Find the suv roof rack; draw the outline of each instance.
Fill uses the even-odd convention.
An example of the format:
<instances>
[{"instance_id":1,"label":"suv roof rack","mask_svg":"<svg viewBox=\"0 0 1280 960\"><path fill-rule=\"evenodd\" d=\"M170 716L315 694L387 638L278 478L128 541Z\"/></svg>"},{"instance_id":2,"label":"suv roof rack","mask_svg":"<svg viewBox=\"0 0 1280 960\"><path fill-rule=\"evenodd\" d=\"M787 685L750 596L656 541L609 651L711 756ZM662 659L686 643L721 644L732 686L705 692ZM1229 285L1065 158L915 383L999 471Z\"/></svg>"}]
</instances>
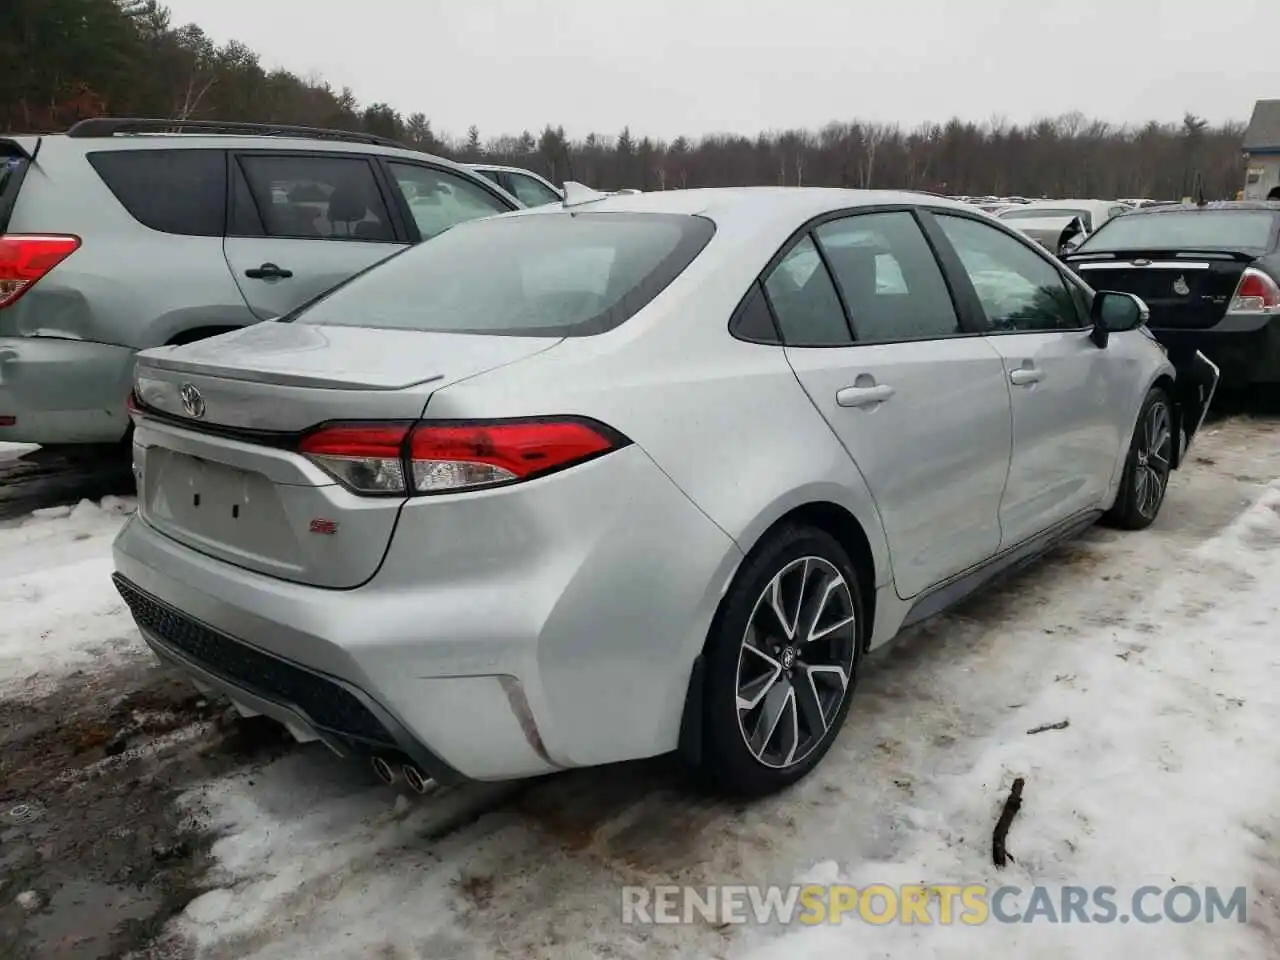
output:
<instances>
[{"instance_id":1,"label":"suv roof rack","mask_svg":"<svg viewBox=\"0 0 1280 960\"><path fill-rule=\"evenodd\" d=\"M229 135L294 137L300 138L333 140L405 149L405 145L391 139L367 133L295 125L226 121L99 117L78 121L66 131L66 136L73 138L87 138L110 137L118 134L187 132Z\"/></svg>"}]
</instances>

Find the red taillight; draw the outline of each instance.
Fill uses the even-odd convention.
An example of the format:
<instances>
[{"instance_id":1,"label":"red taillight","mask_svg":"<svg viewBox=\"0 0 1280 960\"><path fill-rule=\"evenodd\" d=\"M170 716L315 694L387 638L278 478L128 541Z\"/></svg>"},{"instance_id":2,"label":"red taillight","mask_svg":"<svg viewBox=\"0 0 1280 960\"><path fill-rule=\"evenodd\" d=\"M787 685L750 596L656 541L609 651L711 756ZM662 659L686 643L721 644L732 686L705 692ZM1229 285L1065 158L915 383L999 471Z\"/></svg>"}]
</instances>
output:
<instances>
[{"instance_id":1,"label":"red taillight","mask_svg":"<svg viewBox=\"0 0 1280 960\"><path fill-rule=\"evenodd\" d=\"M81 242L78 237L66 235L0 235L0 309L11 305L50 271L79 248Z\"/></svg>"},{"instance_id":2,"label":"red taillight","mask_svg":"<svg viewBox=\"0 0 1280 960\"><path fill-rule=\"evenodd\" d=\"M411 424L337 424L320 428L303 439L298 449L354 492L372 495L405 494L406 486L403 456Z\"/></svg>"},{"instance_id":3,"label":"red taillight","mask_svg":"<svg viewBox=\"0 0 1280 960\"><path fill-rule=\"evenodd\" d=\"M443 421L408 424L337 424L324 427L304 438L299 450L353 491L364 494L446 493L514 483L577 464L624 445L627 441L604 426L579 418L542 419L465 423Z\"/></svg>"},{"instance_id":4,"label":"red taillight","mask_svg":"<svg viewBox=\"0 0 1280 960\"><path fill-rule=\"evenodd\" d=\"M415 428L410 439L410 459L415 491L422 493L440 492L515 482L572 465L614 449L617 443L604 429L581 420L565 419L469 424L424 423Z\"/></svg>"},{"instance_id":5,"label":"red taillight","mask_svg":"<svg viewBox=\"0 0 1280 960\"><path fill-rule=\"evenodd\" d=\"M1280 286L1268 275L1250 266L1244 272L1238 285L1229 307L1230 313L1270 313L1280 310Z\"/></svg>"}]
</instances>

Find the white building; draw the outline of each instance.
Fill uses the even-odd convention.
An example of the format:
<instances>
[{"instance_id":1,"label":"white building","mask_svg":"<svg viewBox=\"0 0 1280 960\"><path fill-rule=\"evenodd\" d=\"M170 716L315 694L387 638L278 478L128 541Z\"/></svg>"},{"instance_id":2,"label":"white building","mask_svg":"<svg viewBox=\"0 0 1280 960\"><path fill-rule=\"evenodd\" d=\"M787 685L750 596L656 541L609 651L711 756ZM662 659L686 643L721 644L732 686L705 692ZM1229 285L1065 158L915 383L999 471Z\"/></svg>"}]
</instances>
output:
<instances>
[{"instance_id":1,"label":"white building","mask_svg":"<svg viewBox=\"0 0 1280 960\"><path fill-rule=\"evenodd\" d=\"M1280 100L1257 100L1244 140L1244 151L1247 167L1243 198L1247 200L1265 200L1274 191L1280 191Z\"/></svg>"}]
</instances>

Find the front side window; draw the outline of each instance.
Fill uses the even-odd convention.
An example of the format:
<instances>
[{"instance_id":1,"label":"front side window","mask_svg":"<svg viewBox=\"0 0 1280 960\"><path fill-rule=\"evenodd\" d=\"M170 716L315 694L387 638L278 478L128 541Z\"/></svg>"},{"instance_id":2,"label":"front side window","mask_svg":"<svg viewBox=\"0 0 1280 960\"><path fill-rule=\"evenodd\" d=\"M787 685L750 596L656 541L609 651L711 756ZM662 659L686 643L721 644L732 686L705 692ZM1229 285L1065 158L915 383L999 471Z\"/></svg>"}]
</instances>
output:
<instances>
[{"instance_id":1,"label":"front side window","mask_svg":"<svg viewBox=\"0 0 1280 960\"><path fill-rule=\"evenodd\" d=\"M294 316L297 323L475 334L560 337L596 334L620 325L641 310L694 260L714 234L714 224L705 218L685 215L556 212L474 220L463 223L353 279Z\"/></svg>"},{"instance_id":2,"label":"front side window","mask_svg":"<svg viewBox=\"0 0 1280 960\"><path fill-rule=\"evenodd\" d=\"M395 239L389 216L370 163L362 157L270 156L242 156L239 160L265 235L280 238L391 241Z\"/></svg>"},{"instance_id":3,"label":"front side window","mask_svg":"<svg viewBox=\"0 0 1280 960\"><path fill-rule=\"evenodd\" d=\"M423 240L431 239L459 223L508 211L509 207L483 188L458 176L433 168L411 164L392 162L389 166L394 180L404 197Z\"/></svg>"},{"instance_id":4,"label":"front side window","mask_svg":"<svg viewBox=\"0 0 1280 960\"><path fill-rule=\"evenodd\" d=\"M1053 264L1026 245L993 226L967 218L935 213L936 220L958 255L980 301L992 330L998 332L1019 332L1078 329L1086 325L1078 312L1077 303L1061 275Z\"/></svg>"},{"instance_id":5,"label":"front side window","mask_svg":"<svg viewBox=\"0 0 1280 960\"><path fill-rule=\"evenodd\" d=\"M814 232L845 299L857 342L879 342L952 336L961 333L957 315L940 268L914 217L909 212L889 212L858 215L822 224Z\"/></svg>"}]
</instances>

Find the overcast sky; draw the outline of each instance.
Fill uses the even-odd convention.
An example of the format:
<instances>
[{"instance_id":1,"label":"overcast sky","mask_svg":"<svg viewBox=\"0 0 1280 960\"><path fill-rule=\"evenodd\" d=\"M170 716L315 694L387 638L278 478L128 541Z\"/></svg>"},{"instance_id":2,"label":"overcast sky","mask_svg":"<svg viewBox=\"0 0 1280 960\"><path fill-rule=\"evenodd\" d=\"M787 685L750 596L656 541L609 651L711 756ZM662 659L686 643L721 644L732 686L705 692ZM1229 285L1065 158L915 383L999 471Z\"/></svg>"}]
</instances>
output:
<instances>
[{"instance_id":1,"label":"overcast sky","mask_svg":"<svg viewBox=\"0 0 1280 960\"><path fill-rule=\"evenodd\" d=\"M218 42L239 38L259 53L264 63L351 87L362 104L383 100L405 113L423 111L438 131L461 136L473 122L486 137L561 123L574 138L593 131L612 134L628 124L636 135L663 137L820 126L834 119L890 121L907 125L956 115L977 121L1000 115L1014 122L1076 110L1113 121L1178 120L1186 110L1216 121L1248 118L1254 99L1280 96L1280 75L1269 52L1280 38L1280 5L1272 0L760 0L189 0L168 0L176 24L196 21Z\"/></svg>"}]
</instances>

